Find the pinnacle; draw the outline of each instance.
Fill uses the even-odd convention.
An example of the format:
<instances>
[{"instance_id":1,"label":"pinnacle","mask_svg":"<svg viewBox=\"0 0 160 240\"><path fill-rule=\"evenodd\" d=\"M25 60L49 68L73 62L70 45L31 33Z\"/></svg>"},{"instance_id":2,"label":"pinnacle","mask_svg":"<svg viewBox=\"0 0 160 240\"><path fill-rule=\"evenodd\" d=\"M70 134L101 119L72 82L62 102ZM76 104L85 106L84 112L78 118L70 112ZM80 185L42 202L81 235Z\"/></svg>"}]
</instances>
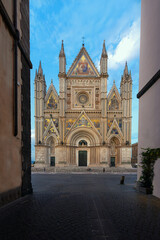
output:
<instances>
[{"instance_id":1,"label":"pinnacle","mask_svg":"<svg viewBox=\"0 0 160 240\"><path fill-rule=\"evenodd\" d=\"M60 57L65 57L64 46L63 41L62 39L61 50L59 56Z\"/></svg>"},{"instance_id":2,"label":"pinnacle","mask_svg":"<svg viewBox=\"0 0 160 240\"><path fill-rule=\"evenodd\" d=\"M41 61L40 61L38 70L38 74L43 74L42 66L41 65Z\"/></svg>"},{"instance_id":3,"label":"pinnacle","mask_svg":"<svg viewBox=\"0 0 160 240\"><path fill-rule=\"evenodd\" d=\"M124 75L128 75L128 69L127 60L125 64Z\"/></svg>"},{"instance_id":4,"label":"pinnacle","mask_svg":"<svg viewBox=\"0 0 160 240\"><path fill-rule=\"evenodd\" d=\"M103 43L102 55L100 56L104 57L108 57L107 54L105 44L105 39Z\"/></svg>"}]
</instances>

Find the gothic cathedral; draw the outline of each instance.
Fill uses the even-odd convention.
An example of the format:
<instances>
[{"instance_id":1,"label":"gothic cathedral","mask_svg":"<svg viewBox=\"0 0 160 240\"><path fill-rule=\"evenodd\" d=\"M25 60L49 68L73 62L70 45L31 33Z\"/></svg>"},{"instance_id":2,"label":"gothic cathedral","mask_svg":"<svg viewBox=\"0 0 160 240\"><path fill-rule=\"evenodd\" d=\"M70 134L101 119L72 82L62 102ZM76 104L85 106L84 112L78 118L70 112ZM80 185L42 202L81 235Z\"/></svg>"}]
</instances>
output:
<instances>
[{"instance_id":1,"label":"gothic cathedral","mask_svg":"<svg viewBox=\"0 0 160 240\"><path fill-rule=\"evenodd\" d=\"M131 161L131 131L132 109L132 82L131 75L128 71L127 62L121 79L120 94L114 82L110 91L107 96L107 82L108 78L107 65L108 58L104 40L100 63L100 72L98 71L83 44L79 53L66 74L66 59L64 49L63 40L59 57L59 96L52 82L48 90L46 92L46 82L40 62L38 73L36 70L35 83L35 164L43 166L94 166L113 167L130 165Z\"/></svg>"}]
</instances>

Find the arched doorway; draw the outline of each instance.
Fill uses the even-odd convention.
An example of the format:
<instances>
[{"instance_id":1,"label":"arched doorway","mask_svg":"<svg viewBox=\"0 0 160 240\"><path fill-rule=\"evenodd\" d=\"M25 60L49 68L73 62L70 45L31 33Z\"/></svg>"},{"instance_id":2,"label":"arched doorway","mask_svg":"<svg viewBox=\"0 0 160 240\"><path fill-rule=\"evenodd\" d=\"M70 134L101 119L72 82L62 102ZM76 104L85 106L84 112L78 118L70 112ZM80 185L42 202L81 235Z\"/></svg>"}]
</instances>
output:
<instances>
[{"instance_id":1,"label":"arched doorway","mask_svg":"<svg viewBox=\"0 0 160 240\"><path fill-rule=\"evenodd\" d=\"M95 166L99 164L100 160L100 153L99 149L100 143L100 137L93 129L85 127L79 127L75 129L67 136L66 143L67 145L69 150L68 152L68 156L70 164L78 166Z\"/></svg>"},{"instance_id":2,"label":"arched doorway","mask_svg":"<svg viewBox=\"0 0 160 240\"><path fill-rule=\"evenodd\" d=\"M78 155L78 166L87 166L87 152L88 151L84 150L83 151L83 147L86 147L88 144L86 140L80 140L78 145L80 146L78 147L82 147L82 149L82 150L79 150Z\"/></svg>"},{"instance_id":3,"label":"arched doorway","mask_svg":"<svg viewBox=\"0 0 160 240\"><path fill-rule=\"evenodd\" d=\"M120 142L118 138L116 137L112 137L110 140L110 144L109 142L110 146L110 167L115 167L120 164L120 150L119 145L120 147Z\"/></svg>"}]
</instances>

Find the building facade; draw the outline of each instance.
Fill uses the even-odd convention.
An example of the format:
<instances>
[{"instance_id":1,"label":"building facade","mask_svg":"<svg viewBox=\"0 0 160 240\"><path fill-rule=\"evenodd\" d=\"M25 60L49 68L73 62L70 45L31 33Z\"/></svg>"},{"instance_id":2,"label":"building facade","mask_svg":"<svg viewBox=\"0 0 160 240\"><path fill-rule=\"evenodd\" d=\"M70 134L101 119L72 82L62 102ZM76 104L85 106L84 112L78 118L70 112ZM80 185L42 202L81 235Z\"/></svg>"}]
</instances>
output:
<instances>
[{"instance_id":1,"label":"building facade","mask_svg":"<svg viewBox=\"0 0 160 240\"><path fill-rule=\"evenodd\" d=\"M67 73L66 72L66 59L64 49L63 40L59 56L59 96L52 82L47 91L45 79L42 68L41 63L35 77L35 159L37 165L74 166L120 166L131 165L131 134L132 104L132 85L131 72L128 72L128 67L126 62L123 74L121 78L120 94L114 82L110 91L107 96L108 69L107 64L108 58L104 40L100 63L100 72L98 71L83 44L81 49Z\"/></svg>"},{"instance_id":2,"label":"building facade","mask_svg":"<svg viewBox=\"0 0 160 240\"><path fill-rule=\"evenodd\" d=\"M134 143L133 145L132 143L132 154L131 163L132 167L137 167L138 157L138 143Z\"/></svg>"},{"instance_id":3,"label":"building facade","mask_svg":"<svg viewBox=\"0 0 160 240\"><path fill-rule=\"evenodd\" d=\"M29 1L21 0L16 0L10 1L4 0L0 0L0 86L1 84L0 93L0 107L1 111L0 118L0 175L0 206L16 199L21 196L32 192L31 179L31 149L30 126L30 69L32 65L30 61L29 24Z\"/></svg>"},{"instance_id":4,"label":"building facade","mask_svg":"<svg viewBox=\"0 0 160 240\"><path fill-rule=\"evenodd\" d=\"M139 125L138 148L138 169L137 180L139 180L142 171L141 166L141 157L140 155L143 149L150 148L160 148L160 109L159 105L160 101L160 46L160 32L156 30L159 28L160 16L159 12L160 10L160 0L154 0L153 4L148 0L141 0L141 31L140 54L140 62L139 85L139 92L137 96L139 99ZM158 159L155 164L154 170L153 191L153 195L160 198L160 159Z\"/></svg>"}]
</instances>

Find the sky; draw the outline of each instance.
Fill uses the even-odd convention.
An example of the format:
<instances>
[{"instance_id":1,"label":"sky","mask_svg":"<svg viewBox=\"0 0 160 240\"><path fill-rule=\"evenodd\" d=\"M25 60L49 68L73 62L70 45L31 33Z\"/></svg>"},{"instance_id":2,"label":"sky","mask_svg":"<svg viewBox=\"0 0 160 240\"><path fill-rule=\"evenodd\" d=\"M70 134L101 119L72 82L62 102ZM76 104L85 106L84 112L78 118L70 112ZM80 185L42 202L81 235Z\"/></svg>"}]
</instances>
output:
<instances>
[{"instance_id":1,"label":"sky","mask_svg":"<svg viewBox=\"0 0 160 240\"><path fill-rule=\"evenodd\" d=\"M67 64L66 68L67 72L82 47L83 36L85 47L90 56L99 71L99 65L103 42L105 39L107 54L108 52L108 72L109 76L107 84L108 93L112 86L114 80L119 91L121 78L124 68L126 60L131 71L133 84L132 89L132 143L138 142L138 100L136 96L138 92L139 80L139 62L140 40L140 0L44 0L30 0L30 56L33 67L31 71L31 125L32 161L34 161L34 142L35 136L34 105L34 84L35 72L39 65L40 59L48 90L52 78L57 92L59 92L59 82L58 78L59 68L59 54L62 40L64 40L64 47Z\"/></svg>"}]
</instances>

